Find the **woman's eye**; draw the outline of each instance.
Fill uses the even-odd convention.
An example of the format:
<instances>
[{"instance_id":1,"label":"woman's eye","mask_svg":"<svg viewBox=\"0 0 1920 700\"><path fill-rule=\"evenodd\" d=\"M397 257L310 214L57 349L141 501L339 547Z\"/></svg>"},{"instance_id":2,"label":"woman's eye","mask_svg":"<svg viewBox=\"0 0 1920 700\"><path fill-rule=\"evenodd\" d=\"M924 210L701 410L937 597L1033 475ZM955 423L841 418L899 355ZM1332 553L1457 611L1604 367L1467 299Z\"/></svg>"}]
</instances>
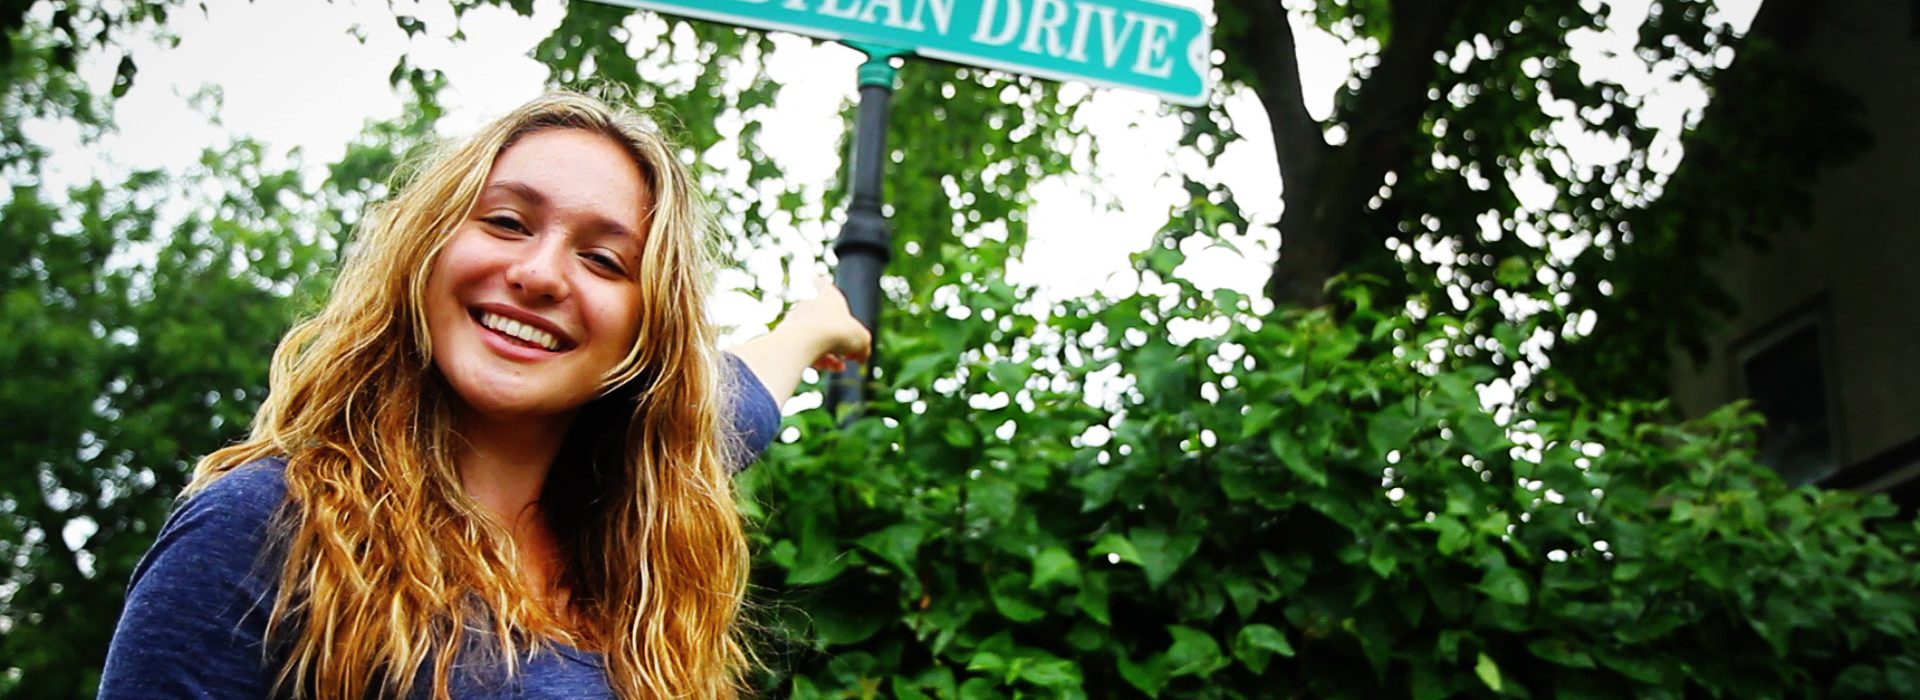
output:
<instances>
[{"instance_id":1,"label":"woman's eye","mask_svg":"<svg viewBox=\"0 0 1920 700\"><path fill-rule=\"evenodd\" d=\"M601 253L584 253L583 257L598 266L610 272L624 275L625 273L618 260L609 255Z\"/></svg>"},{"instance_id":2,"label":"woman's eye","mask_svg":"<svg viewBox=\"0 0 1920 700\"><path fill-rule=\"evenodd\" d=\"M498 228L516 232L524 232L525 228L517 219L507 216L488 216L481 219L482 222Z\"/></svg>"}]
</instances>

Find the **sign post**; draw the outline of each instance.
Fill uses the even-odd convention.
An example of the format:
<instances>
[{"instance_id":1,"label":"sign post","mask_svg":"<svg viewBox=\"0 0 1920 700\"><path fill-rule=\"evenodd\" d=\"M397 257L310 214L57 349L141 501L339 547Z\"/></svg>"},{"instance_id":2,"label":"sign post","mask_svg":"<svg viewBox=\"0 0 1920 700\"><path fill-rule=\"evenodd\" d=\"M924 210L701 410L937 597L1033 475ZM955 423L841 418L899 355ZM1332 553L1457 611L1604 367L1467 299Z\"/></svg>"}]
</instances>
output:
<instances>
[{"instance_id":1,"label":"sign post","mask_svg":"<svg viewBox=\"0 0 1920 700\"><path fill-rule=\"evenodd\" d=\"M891 256L891 233L882 209L884 198L882 177L886 160L886 135L896 71L891 60L907 52L898 49L853 43L853 47L867 54L867 60L859 69L860 102L849 174L852 196L847 219L834 246L838 262L834 280L846 296L854 316L877 335L880 308L879 278ZM865 363L849 362L845 368L832 374L825 402L830 411L846 410L846 419L853 419L863 402L863 390L874 356Z\"/></svg>"},{"instance_id":2,"label":"sign post","mask_svg":"<svg viewBox=\"0 0 1920 700\"><path fill-rule=\"evenodd\" d=\"M877 332L880 297L878 281L891 253L890 232L882 210L886 128L896 71L891 60L907 54L1048 78L1145 91L1177 104L1204 105L1210 80L1209 0L597 0L607 3L758 29L784 31L845 43L868 54L859 72L861 97L849 176L852 193L847 219L834 246L838 260L836 279L857 319ZM852 417L860 408L866 369L861 363L852 363L829 382L827 405Z\"/></svg>"}]
</instances>

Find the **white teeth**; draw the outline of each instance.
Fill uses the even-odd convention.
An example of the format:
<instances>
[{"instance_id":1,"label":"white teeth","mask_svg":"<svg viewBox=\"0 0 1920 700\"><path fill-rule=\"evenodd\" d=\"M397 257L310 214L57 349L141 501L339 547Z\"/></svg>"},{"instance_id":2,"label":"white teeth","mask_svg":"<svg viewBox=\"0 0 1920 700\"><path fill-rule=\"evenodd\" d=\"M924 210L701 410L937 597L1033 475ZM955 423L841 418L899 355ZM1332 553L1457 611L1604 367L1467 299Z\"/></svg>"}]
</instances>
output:
<instances>
[{"instance_id":1,"label":"white teeth","mask_svg":"<svg viewBox=\"0 0 1920 700\"><path fill-rule=\"evenodd\" d=\"M541 346L550 351L558 351L557 339L551 334L523 323L491 313L482 313L481 322L483 326L521 340Z\"/></svg>"}]
</instances>

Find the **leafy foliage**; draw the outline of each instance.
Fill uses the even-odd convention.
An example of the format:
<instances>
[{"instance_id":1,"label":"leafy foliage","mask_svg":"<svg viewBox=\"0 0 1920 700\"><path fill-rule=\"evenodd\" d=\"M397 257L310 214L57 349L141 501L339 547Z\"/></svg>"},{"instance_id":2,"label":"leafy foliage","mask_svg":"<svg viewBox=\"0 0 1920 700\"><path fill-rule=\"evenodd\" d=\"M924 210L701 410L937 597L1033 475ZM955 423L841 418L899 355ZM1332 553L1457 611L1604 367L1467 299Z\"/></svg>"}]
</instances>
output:
<instances>
[{"instance_id":1,"label":"leafy foliage","mask_svg":"<svg viewBox=\"0 0 1920 700\"><path fill-rule=\"evenodd\" d=\"M267 166L265 145L245 140L205 154L198 168L179 177L136 171L115 182L95 182L64 193L48 191L34 179L17 179L0 211L0 359L9 377L0 390L0 445L9 468L0 472L0 648L11 672L0 679L0 695L25 698L67 698L91 695L133 566L151 542L195 460L244 431L265 389L269 356L296 311L323 291L345 230L358 215L341 213L377 194L399 152L425 134L429 121L374 126L312 195L294 163L284 171ZM30 175L38 172L44 155L30 152L13 166ZM3 106L12 116L19 105L10 99Z\"/></svg>"},{"instance_id":2,"label":"leafy foliage","mask_svg":"<svg viewBox=\"0 0 1920 700\"><path fill-rule=\"evenodd\" d=\"M1752 459L1752 417L1733 408L1679 428L1650 420L1659 406L1555 409L1488 415L1474 386L1492 374L1466 359L1428 353L1462 330L1457 316L1415 321L1371 307L1372 285L1347 287L1355 314L1337 323L1324 311L1257 317L1242 296L1170 278L1163 247L1137 257L1144 277L1166 279L1169 294L1064 304L1040 324L1017 312L1013 291L993 282L953 303L967 318L938 313L895 322L885 383L898 394L843 431L816 414L746 480L764 519L760 580L781 604L769 612L803 644L786 652L779 683L796 697L1418 696L1477 694L1625 697L1712 694L1763 696L1904 694L1919 679L1914 524L1893 522L1886 499L1788 488ZM1090 405L1088 387L1124 385L1111 405Z\"/></svg>"},{"instance_id":3,"label":"leafy foliage","mask_svg":"<svg viewBox=\"0 0 1920 700\"><path fill-rule=\"evenodd\" d=\"M10 376L0 393L0 439L9 468L0 482L0 574L9 584L0 653L36 680L13 690L28 697L73 697L89 691L87 678L62 672L60 684L35 671L71 667L73 659L96 656L110 634L122 585L181 485L190 462L245 427L264 383L267 358L286 323L288 296L317 272L318 249L286 234L298 213L280 200L287 175L267 175L259 183L222 192L206 178L174 184L153 173L136 173L112 187L100 182L69 192L62 206L47 201L37 187L16 187L0 218L8 252L0 283L5 305L0 357ZM219 194L207 205L221 216L189 216L156 241L160 202L185 200L204 184ZM221 170L259 168L257 144L209 155L207 165Z\"/></svg>"}]
</instances>

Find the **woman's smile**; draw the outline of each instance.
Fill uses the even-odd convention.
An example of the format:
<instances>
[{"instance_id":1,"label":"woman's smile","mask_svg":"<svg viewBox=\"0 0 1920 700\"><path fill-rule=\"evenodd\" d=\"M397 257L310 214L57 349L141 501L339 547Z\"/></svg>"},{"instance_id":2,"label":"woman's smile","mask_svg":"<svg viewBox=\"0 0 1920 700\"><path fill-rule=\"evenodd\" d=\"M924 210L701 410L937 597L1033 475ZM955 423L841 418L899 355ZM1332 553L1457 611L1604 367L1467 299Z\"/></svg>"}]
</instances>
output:
<instances>
[{"instance_id":1,"label":"woman's smile","mask_svg":"<svg viewBox=\"0 0 1920 700\"><path fill-rule=\"evenodd\" d=\"M569 350L575 345L571 338L554 324L533 314L502 305L482 305L471 309L470 314L474 321L485 329L493 332L488 336L501 338L513 349L533 349L543 351L536 359L540 359ZM524 357L522 353L515 352L511 355L516 358Z\"/></svg>"}]
</instances>

